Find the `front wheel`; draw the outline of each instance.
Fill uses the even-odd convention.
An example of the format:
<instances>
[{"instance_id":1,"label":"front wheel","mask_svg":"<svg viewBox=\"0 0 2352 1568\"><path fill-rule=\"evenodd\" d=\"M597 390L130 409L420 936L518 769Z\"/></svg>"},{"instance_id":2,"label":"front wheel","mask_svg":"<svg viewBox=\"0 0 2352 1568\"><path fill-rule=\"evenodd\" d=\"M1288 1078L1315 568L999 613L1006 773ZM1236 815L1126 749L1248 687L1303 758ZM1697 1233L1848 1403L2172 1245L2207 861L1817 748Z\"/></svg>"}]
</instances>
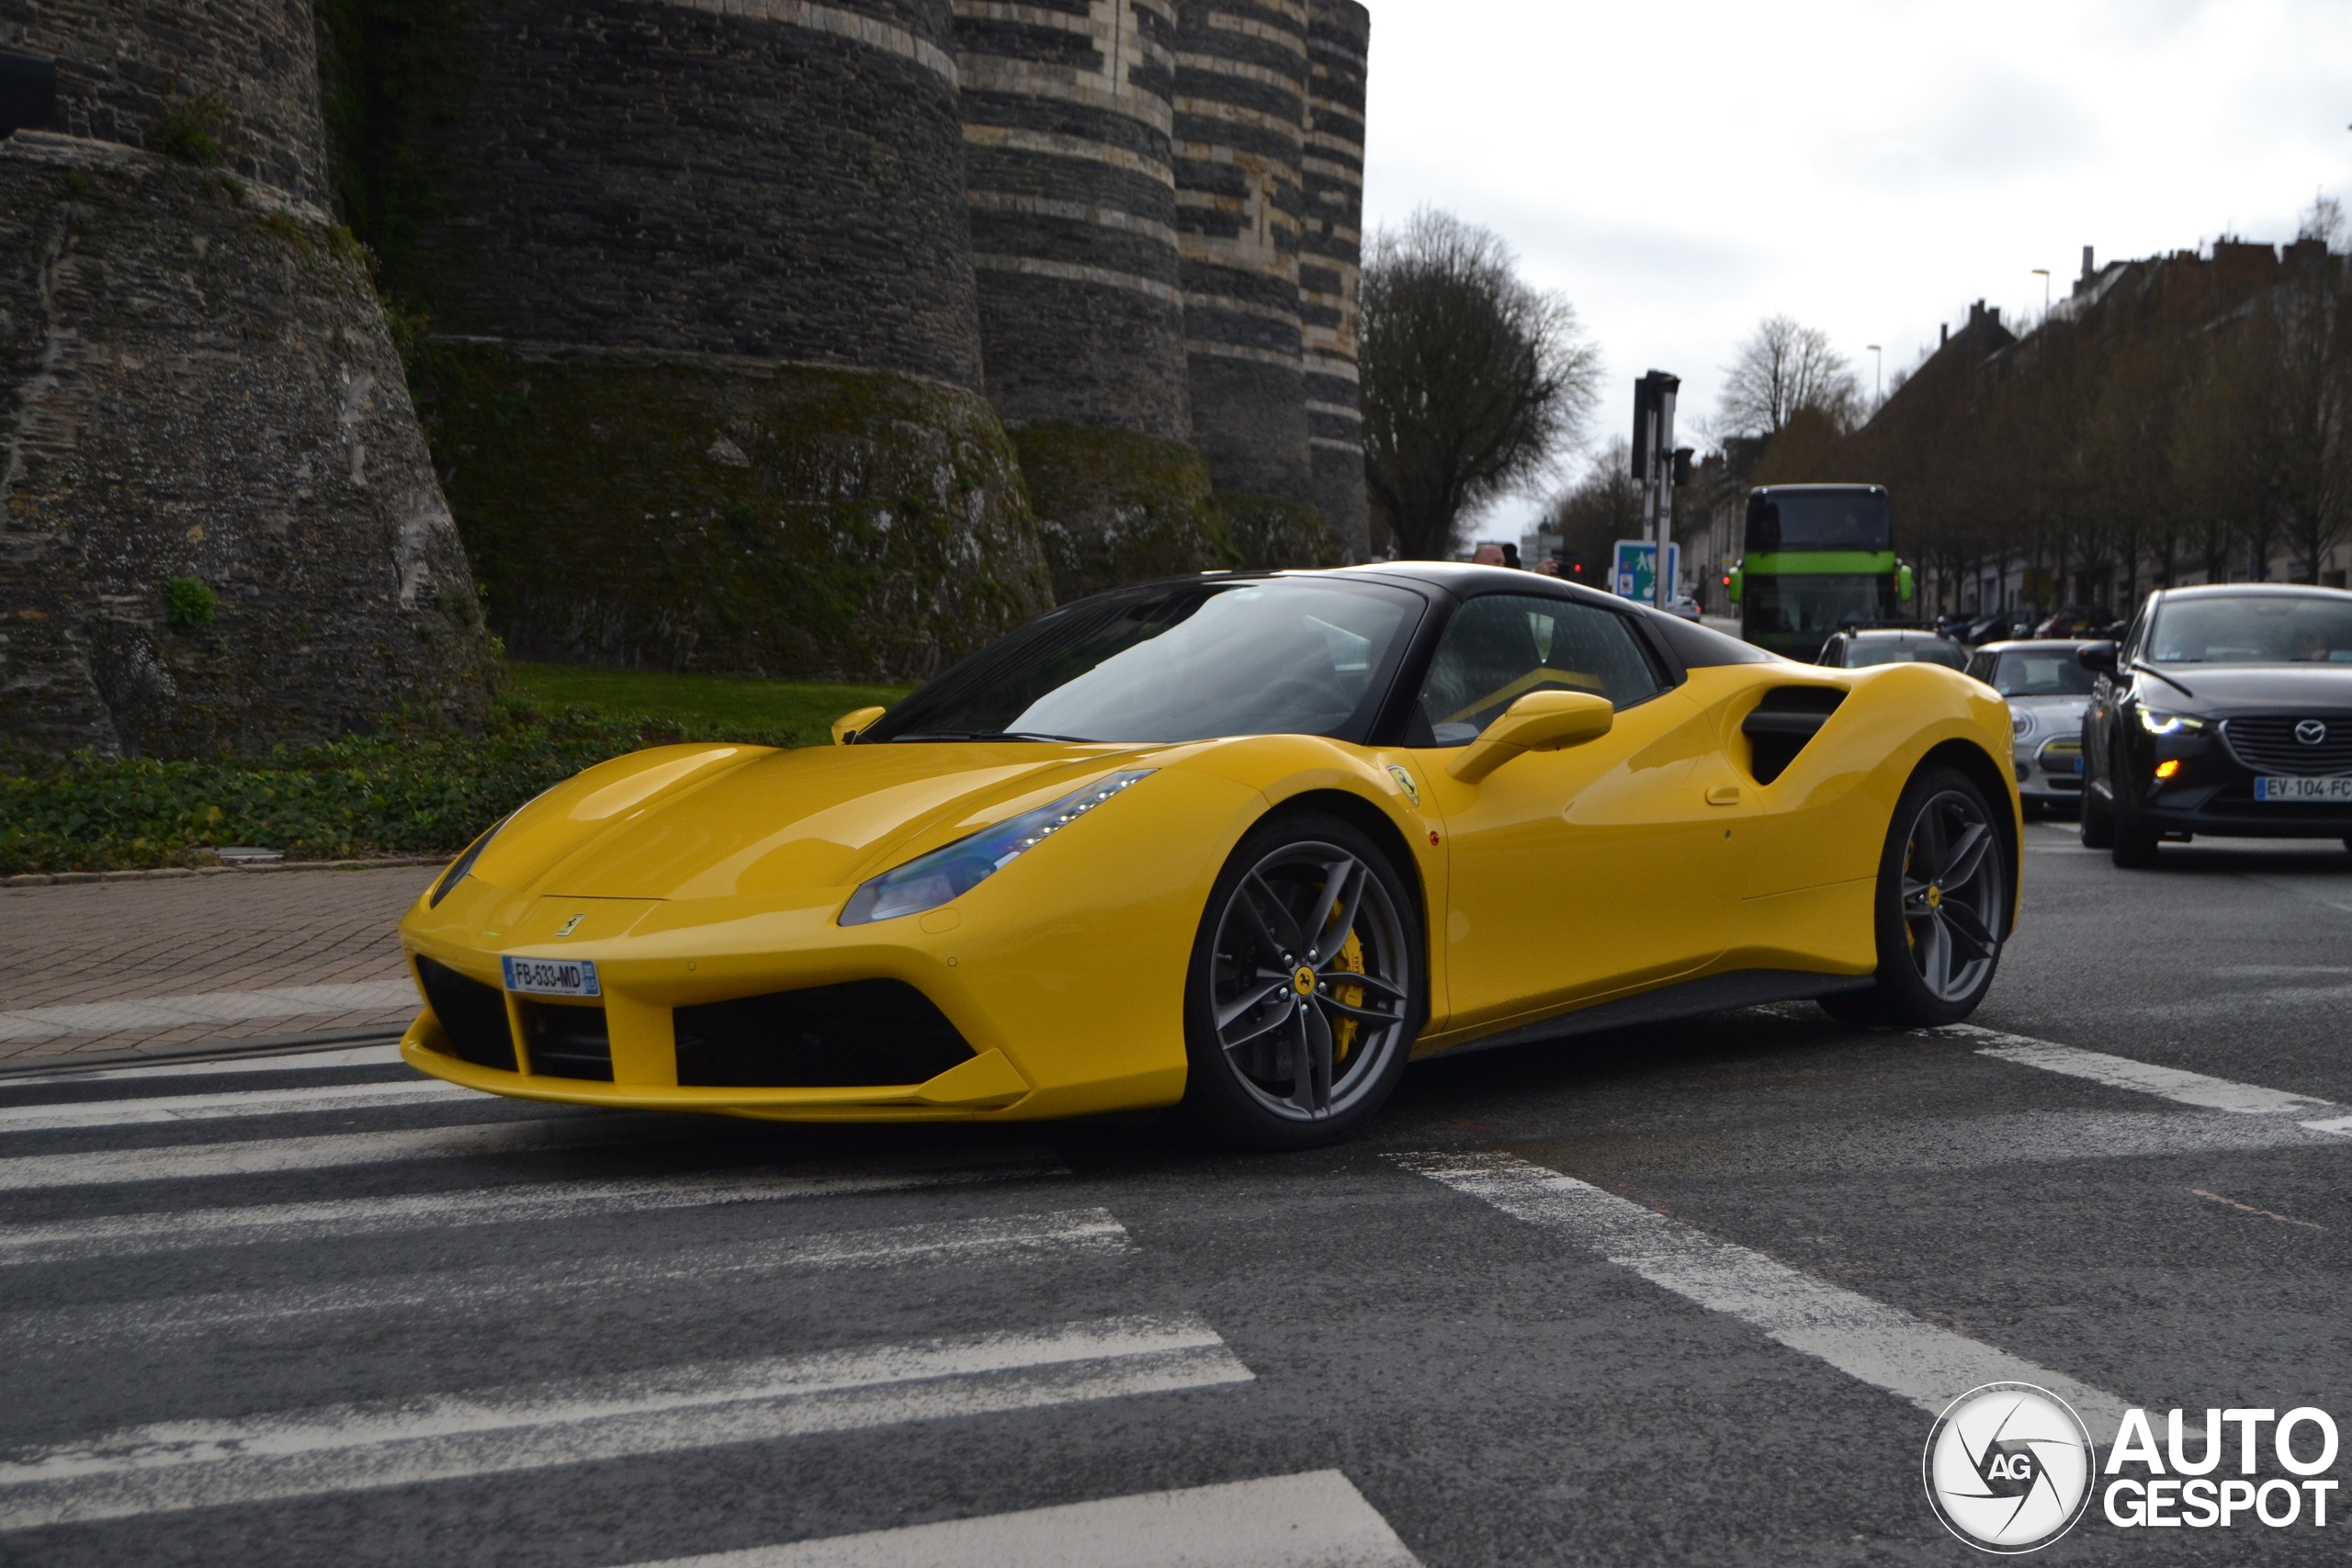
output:
<instances>
[{"instance_id":1,"label":"front wheel","mask_svg":"<svg viewBox=\"0 0 2352 1568\"><path fill-rule=\"evenodd\" d=\"M1991 987L2008 917L2007 847L1985 794L1966 774L1938 765L1916 773L1897 805L1883 855L1873 908L1879 965L1871 989L1824 999L1824 1007L1841 1019L1916 1027L1952 1024L1970 1016Z\"/></svg>"},{"instance_id":2,"label":"front wheel","mask_svg":"<svg viewBox=\"0 0 2352 1568\"><path fill-rule=\"evenodd\" d=\"M1247 1146L1279 1150L1308 1147L1349 1137L1381 1107L1400 1079L1424 1011L1425 971L1416 908L1388 858L1362 831L1333 817L1302 811L1283 814L1253 829L1229 859L1214 887L1196 941L1186 990L1187 1113L1215 1135Z\"/></svg>"}]
</instances>

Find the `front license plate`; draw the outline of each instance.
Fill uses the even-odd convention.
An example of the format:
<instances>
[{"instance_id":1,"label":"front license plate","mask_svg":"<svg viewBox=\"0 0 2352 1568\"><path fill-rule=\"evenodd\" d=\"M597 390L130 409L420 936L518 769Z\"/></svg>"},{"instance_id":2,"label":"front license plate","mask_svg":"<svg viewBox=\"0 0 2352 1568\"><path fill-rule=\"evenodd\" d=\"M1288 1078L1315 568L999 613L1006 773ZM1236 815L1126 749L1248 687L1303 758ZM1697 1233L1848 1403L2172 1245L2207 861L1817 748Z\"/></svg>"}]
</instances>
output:
<instances>
[{"instance_id":1,"label":"front license plate","mask_svg":"<svg viewBox=\"0 0 2352 1568\"><path fill-rule=\"evenodd\" d=\"M2325 777L2258 777L2255 782L2255 796L2257 801L2277 802L2310 802L2352 806L2352 776Z\"/></svg>"},{"instance_id":2,"label":"front license plate","mask_svg":"<svg viewBox=\"0 0 2352 1568\"><path fill-rule=\"evenodd\" d=\"M582 998L601 997L601 991L595 964L583 960L548 960L506 956L503 958L505 987L509 991L526 994Z\"/></svg>"}]
</instances>

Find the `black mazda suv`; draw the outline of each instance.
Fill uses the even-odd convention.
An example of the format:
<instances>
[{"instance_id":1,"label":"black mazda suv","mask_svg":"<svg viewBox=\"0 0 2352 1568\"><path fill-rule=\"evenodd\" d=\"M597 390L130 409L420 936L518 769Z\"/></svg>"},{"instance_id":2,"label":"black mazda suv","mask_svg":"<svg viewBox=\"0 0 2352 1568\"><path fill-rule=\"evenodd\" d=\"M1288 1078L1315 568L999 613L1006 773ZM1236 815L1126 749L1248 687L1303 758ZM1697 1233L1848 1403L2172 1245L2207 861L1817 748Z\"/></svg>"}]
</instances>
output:
<instances>
[{"instance_id":1,"label":"black mazda suv","mask_svg":"<svg viewBox=\"0 0 2352 1568\"><path fill-rule=\"evenodd\" d=\"M2202 835L2277 838L2341 838L2352 849L2352 592L2282 585L2222 584L2156 592L2149 597L2120 642L2087 643L2076 656L2097 676L2083 728L2085 785L2080 821L2083 844L2109 850L2119 866L2152 866L2161 840Z\"/></svg>"}]
</instances>

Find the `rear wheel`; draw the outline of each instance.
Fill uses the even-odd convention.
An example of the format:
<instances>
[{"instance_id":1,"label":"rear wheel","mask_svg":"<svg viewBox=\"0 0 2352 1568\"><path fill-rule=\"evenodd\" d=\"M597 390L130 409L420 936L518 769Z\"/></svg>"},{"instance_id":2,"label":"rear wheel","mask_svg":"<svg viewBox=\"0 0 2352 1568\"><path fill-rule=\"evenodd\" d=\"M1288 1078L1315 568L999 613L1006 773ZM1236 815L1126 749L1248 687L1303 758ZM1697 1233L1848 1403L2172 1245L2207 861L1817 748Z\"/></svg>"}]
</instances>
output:
<instances>
[{"instance_id":1,"label":"rear wheel","mask_svg":"<svg viewBox=\"0 0 2352 1568\"><path fill-rule=\"evenodd\" d=\"M1425 972L1415 906L1389 861L1365 835L1342 820L1317 813L1295 812L1262 823L1237 848L1211 892L1188 976L1185 1020L1189 1068L1184 1106L1190 1117L1221 1138L1256 1148L1295 1150L1351 1136L1381 1107L1402 1076L1424 1009Z\"/></svg>"},{"instance_id":2,"label":"rear wheel","mask_svg":"<svg viewBox=\"0 0 2352 1568\"><path fill-rule=\"evenodd\" d=\"M1932 766L1913 776L1897 806L1882 858L1874 911L1879 966L1871 988L1824 998L1823 1007L1840 1020L1917 1027L1955 1023L1974 1011L1994 981L2007 917L2007 849L1986 795L1969 777L1950 767Z\"/></svg>"}]
</instances>

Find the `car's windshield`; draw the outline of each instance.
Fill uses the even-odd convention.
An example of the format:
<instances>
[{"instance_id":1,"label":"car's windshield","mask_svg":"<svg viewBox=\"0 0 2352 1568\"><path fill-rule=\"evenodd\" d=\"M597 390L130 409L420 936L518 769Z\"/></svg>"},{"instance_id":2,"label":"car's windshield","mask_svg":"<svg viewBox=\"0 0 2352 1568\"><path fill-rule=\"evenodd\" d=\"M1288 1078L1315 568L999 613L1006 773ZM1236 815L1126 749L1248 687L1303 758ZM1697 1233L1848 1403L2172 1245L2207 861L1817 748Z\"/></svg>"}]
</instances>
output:
<instances>
[{"instance_id":1,"label":"car's windshield","mask_svg":"<svg viewBox=\"0 0 2352 1568\"><path fill-rule=\"evenodd\" d=\"M2092 688L2092 674L2075 659L2072 646L2057 648L2006 650L1996 655L1979 655L1979 669L1971 671L1996 688L2003 697L2031 697L2088 694Z\"/></svg>"},{"instance_id":2,"label":"car's windshield","mask_svg":"<svg viewBox=\"0 0 2352 1568\"><path fill-rule=\"evenodd\" d=\"M1369 729L1381 682L1419 615L1423 601L1405 590L1358 581L1277 578L1159 585L1083 600L1042 617L960 664L895 707L861 739L875 742L1027 737L1130 742L1168 742L1245 734L1308 733L1359 739Z\"/></svg>"},{"instance_id":3,"label":"car's windshield","mask_svg":"<svg viewBox=\"0 0 2352 1568\"><path fill-rule=\"evenodd\" d=\"M1855 639L1846 651L1846 666L1855 668L1909 661L1929 662L1957 670L1964 668L1967 654L1957 645L1941 639L1923 638L1860 638Z\"/></svg>"},{"instance_id":4,"label":"car's windshield","mask_svg":"<svg viewBox=\"0 0 2352 1568\"><path fill-rule=\"evenodd\" d=\"M1875 576L1804 574L1752 576L1746 581L1743 607L1745 627L1750 636L1805 636L1823 639L1847 623L1871 623L1887 616L1883 580Z\"/></svg>"},{"instance_id":5,"label":"car's windshield","mask_svg":"<svg viewBox=\"0 0 2352 1568\"><path fill-rule=\"evenodd\" d=\"M2352 663L2352 595L2311 592L2222 595L2175 600L2163 604L2156 619L2148 658L2154 663L2266 663L2296 662Z\"/></svg>"}]
</instances>

